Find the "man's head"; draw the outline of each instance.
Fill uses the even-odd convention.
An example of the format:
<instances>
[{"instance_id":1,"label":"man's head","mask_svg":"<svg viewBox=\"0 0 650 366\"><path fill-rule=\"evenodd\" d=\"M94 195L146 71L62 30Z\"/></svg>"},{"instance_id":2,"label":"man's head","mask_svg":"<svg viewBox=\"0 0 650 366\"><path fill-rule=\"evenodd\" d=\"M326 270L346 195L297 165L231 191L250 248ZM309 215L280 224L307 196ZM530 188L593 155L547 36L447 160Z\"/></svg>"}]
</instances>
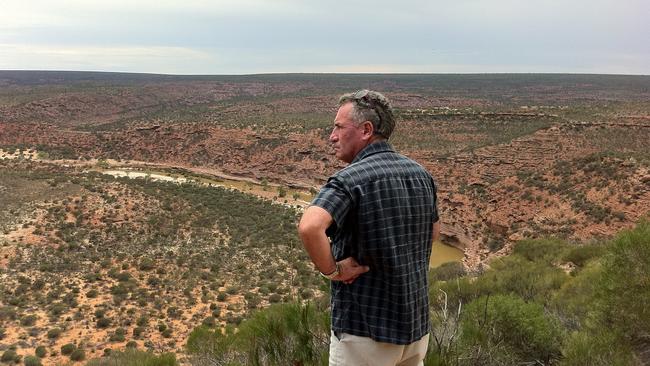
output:
<instances>
[{"instance_id":1,"label":"man's head","mask_svg":"<svg viewBox=\"0 0 650 366\"><path fill-rule=\"evenodd\" d=\"M334 123L334 128L330 136L330 141L334 147L337 158L348 163L367 145L378 140L388 139L394 130L395 122L389 101L380 93L367 90L361 90L354 93L345 94L339 98L339 108Z\"/></svg>"}]
</instances>

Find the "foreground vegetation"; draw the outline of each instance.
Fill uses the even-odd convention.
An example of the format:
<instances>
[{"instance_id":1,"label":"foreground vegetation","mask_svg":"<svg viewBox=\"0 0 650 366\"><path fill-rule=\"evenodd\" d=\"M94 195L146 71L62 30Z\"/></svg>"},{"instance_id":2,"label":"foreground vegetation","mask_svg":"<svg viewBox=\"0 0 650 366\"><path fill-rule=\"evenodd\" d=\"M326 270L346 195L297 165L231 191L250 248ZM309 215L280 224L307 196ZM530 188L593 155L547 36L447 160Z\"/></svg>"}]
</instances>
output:
<instances>
[{"instance_id":1,"label":"foreground vegetation","mask_svg":"<svg viewBox=\"0 0 650 366\"><path fill-rule=\"evenodd\" d=\"M465 274L460 265L452 263L431 271L431 310L433 330L425 365L636 365L641 351L650 345L650 318L646 305L650 299L650 223L642 222L633 230L622 232L614 240L586 245L576 245L556 240L537 240L521 242L510 256L495 260L489 269L479 275ZM242 323L238 332L225 332L204 326L193 329L186 346L195 365L327 365L328 318L322 303L307 304L289 303L261 310Z\"/></svg>"}]
</instances>

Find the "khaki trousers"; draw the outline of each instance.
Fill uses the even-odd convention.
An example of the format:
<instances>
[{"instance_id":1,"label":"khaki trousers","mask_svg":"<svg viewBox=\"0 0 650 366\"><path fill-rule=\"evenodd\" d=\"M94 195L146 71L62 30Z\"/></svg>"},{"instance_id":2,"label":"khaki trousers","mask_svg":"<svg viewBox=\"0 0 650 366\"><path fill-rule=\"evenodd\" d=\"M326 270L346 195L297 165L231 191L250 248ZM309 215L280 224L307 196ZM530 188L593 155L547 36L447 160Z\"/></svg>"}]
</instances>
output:
<instances>
[{"instance_id":1,"label":"khaki trousers","mask_svg":"<svg viewBox=\"0 0 650 366\"><path fill-rule=\"evenodd\" d=\"M428 334L423 337L419 340L407 345L398 345L375 341L370 338L357 336L344 333L340 334L340 341L332 332L330 344L329 366L423 366L423 360L427 351L429 336Z\"/></svg>"}]
</instances>

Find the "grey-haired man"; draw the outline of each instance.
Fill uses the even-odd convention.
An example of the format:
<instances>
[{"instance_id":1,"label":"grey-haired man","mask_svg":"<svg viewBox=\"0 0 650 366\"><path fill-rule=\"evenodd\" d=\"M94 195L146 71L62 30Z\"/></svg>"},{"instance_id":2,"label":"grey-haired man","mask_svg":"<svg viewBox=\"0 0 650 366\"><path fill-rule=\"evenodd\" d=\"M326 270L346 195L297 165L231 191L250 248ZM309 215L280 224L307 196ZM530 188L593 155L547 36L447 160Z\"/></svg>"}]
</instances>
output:
<instances>
[{"instance_id":1,"label":"grey-haired man","mask_svg":"<svg viewBox=\"0 0 650 366\"><path fill-rule=\"evenodd\" d=\"M330 365L414 366L423 364L429 337L428 285L427 278L432 240L438 240L439 232L436 187L430 174L421 166L412 160L395 152L387 142L395 127L395 121L389 101L381 94L373 91L362 90L341 96L330 139L337 158L350 165L332 175L304 213L299 226L299 234L310 257L319 271L331 280L332 333L330 347Z\"/></svg>"}]
</instances>

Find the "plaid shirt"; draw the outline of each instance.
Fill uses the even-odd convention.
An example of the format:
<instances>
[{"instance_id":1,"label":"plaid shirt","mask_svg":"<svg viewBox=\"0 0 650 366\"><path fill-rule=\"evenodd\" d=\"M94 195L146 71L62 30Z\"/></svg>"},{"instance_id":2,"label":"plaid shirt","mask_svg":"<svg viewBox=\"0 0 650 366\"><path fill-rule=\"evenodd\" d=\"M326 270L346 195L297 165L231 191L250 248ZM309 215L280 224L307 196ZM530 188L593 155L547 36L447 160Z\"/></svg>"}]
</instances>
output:
<instances>
[{"instance_id":1,"label":"plaid shirt","mask_svg":"<svg viewBox=\"0 0 650 366\"><path fill-rule=\"evenodd\" d=\"M412 160L395 152L388 143L382 141L370 144L357 154L351 164L331 177L311 203L331 213L333 222L326 232L330 239L333 256L337 261L352 256L362 265L368 265L370 270L348 285L334 280L331 285L332 330L337 334L345 333L372 338L377 341L398 344L409 344L418 340L429 332L428 286L427 276L432 245L432 224L438 220L436 188L432 177L424 168Z\"/></svg>"}]
</instances>

